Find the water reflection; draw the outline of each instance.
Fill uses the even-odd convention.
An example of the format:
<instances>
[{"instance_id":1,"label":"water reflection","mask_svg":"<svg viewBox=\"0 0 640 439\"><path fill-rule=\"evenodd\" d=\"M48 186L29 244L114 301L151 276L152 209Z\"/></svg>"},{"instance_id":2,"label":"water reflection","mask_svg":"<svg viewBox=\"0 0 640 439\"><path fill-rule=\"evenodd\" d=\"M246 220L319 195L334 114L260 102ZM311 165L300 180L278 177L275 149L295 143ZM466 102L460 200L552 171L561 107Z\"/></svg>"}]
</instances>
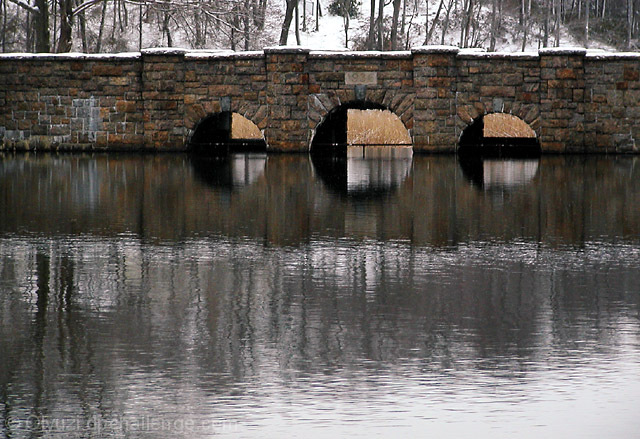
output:
<instances>
[{"instance_id":1,"label":"water reflection","mask_svg":"<svg viewBox=\"0 0 640 439\"><path fill-rule=\"evenodd\" d=\"M16 156L5 156L0 163L0 406L0 437L248 437L388 437L428 434L440 437L568 437L633 436L638 430L640 338L640 211L640 181L636 158L542 158L535 178L506 192L502 204L472 186L454 157L414 157L408 177L386 196L364 200L340 196L314 177L315 164L300 156L249 157L227 163L232 187L207 184L189 158L178 156Z\"/></svg>"},{"instance_id":2,"label":"water reflection","mask_svg":"<svg viewBox=\"0 0 640 439\"><path fill-rule=\"evenodd\" d=\"M202 238L171 246L149 244L127 237L116 239L49 240L49 247L38 250L40 240L7 237L0 240L0 267L3 271L1 343L12 358L1 366L2 409L11 422L0 428L7 437L24 437L46 433L46 428L24 429L28 419L64 419L85 424L97 420L105 424L101 437L127 434L120 422L166 422L168 426L129 432L132 437L209 437L215 434L242 437L301 434L311 427L324 437L339 434L338 429L361 438L376 430L381 436L396 437L398 431L425 429L450 437L463 433L486 438L510 429L526 432L520 437L564 437L567 420L597 410L597 416L572 424L572 430L587 438L601 416L614 420L613 430L623 438L636 431L640 384L637 378L640 299L636 293L640 261L638 246L587 244L584 249L543 249L534 244L474 245L434 251L397 244L382 246L373 242L315 241L301 248L276 250L255 243ZM207 430L181 430L186 420ZM23 333L25 319L34 322L34 331ZM66 308L65 290L70 292L74 307ZM63 429L48 436L70 437ZM61 254L70 255L71 263L60 259ZM475 430L474 423L492 428ZM559 410L566 419L554 418Z\"/></svg>"},{"instance_id":3,"label":"water reflection","mask_svg":"<svg viewBox=\"0 0 640 439\"><path fill-rule=\"evenodd\" d=\"M329 189L340 195L357 198L383 196L390 193L399 187L410 174L413 154L411 148L405 147L375 146L348 146L346 157L331 155L312 156L314 168L319 176Z\"/></svg>"},{"instance_id":4,"label":"water reflection","mask_svg":"<svg viewBox=\"0 0 640 439\"><path fill-rule=\"evenodd\" d=\"M191 157L192 165L199 179L211 186L231 189L248 186L256 182L264 173L267 157L265 153L248 153L244 154L232 154L221 156L195 156Z\"/></svg>"},{"instance_id":5,"label":"water reflection","mask_svg":"<svg viewBox=\"0 0 640 439\"><path fill-rule=\"evenodd\" d=\"M506 190L519 188L528 184L537 176L540 159L484 159L477 156L475 157L460 158L460 165L467 178L480 188L486 190Z\"/></svg>"},{"instance_id":6,"label":"water reflection","mask_svg":"<svg viewBox=\"0 0 640 439\"><path fill-rule=\"evenodd\" d=\"M419 156L394 162L381 158L358 160L350 168L344 160L323 162L299 155L236 155L222 162L193 161L187 156L93 156L7 155L0 162L0 233L23 235L35 234L116 236L132 234L154 240L177 241L202 236L242 237L279 245L301 245L318 236L331 238L352 237L407 241L419 246L454 246L462 243L488 239L503 241L521 240L556 245L579 245L586 240L626 239L637 242L640 231L638 158L634 157L542 157L539 162L483 161L482 184L484 188L507 187L496 196L485 197L455 156ZM367 182L367 190L350 192L348 187L360 188ZM358 171L349 177L349 169Z\"/></svg>"}]
</instances>

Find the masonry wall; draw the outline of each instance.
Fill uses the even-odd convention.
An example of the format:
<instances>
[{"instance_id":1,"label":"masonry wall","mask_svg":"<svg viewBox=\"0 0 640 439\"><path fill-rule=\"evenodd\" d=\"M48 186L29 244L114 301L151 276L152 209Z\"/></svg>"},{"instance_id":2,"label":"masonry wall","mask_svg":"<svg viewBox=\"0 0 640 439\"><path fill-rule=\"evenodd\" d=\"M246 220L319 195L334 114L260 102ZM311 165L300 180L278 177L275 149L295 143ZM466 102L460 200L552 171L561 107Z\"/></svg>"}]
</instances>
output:
<instances>
[{"instance_id":1,"label":"masonry wall","mask_svg":"<svg viewBox=\"0 0 640 439\"><path fill-rule=\"evenodd\" d=\"M144 143L143 109L140 78L142 64L137 57L119 56L95 58L61 56L17 58L0 61L0 135L4 148L31 149L102 149L136 147Z\"/></svg>"},{"instance_id":2,"label":"masonry wall","mask_svg":"<svg viewBox=\"0 0 640 439\"><path fill-rule=\"evenodd\" d=\"M236 111L254 122L262 130L270 151L307 151L318 126L334 108L356 100L382 105L398 115L412 135L416 152L455 152L462 131L480 115L505 111L521 118L535 130L544 152L598 152L617 153L638 152L640 131L640 54L614 54L572 49L546 49L534 54L493 54L440 46L428 46L405 52L315 52L299 48L273 48L258 52L189 52L179 49L154 49L132 54L106 55L0 55L0 149L113 150L184 150L193 132L205 118L220 111Z\"/></svg>"},{"instance_id":3,"label":"masonry wall","mask_svg":"<svg viewBox=\"0 0 640 439\"><path fill-rule=\"evenodd\" d=\"M637 54L620 54L602 55L594 54L585 58L585 139L586 150L597 149L604 152L638 152L640 144L640 60Z\"/></svg>"}]
</instances>

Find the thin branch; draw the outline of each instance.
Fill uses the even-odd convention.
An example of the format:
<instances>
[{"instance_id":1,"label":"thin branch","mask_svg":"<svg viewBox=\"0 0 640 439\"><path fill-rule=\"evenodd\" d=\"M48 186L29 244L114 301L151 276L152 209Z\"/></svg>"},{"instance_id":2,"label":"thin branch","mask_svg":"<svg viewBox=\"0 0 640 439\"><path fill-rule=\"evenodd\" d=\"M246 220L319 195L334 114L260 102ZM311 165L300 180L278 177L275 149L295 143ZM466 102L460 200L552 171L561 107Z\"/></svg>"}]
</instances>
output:
<instances>
[{"instance_id":1,"label":"thin branch","mask_svg":"<svg viewBox=\"0 0 640 439\"><path fill-rule=\"evenodd\" d=\"M23 0L9 0L9 1L32 13L39 14L40 14L40 10L34 6L31 5L27 2Z\"/></svg>"}]
</instances>

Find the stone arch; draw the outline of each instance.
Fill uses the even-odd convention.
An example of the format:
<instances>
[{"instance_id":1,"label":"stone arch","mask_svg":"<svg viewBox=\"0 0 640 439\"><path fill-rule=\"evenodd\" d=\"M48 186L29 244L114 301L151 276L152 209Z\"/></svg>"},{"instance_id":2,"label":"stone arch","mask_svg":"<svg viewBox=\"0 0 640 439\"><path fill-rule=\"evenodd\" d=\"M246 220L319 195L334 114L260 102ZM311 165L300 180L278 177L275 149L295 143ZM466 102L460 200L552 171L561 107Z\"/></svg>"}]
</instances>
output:
<instances>
[{"instance_id":1,"label":"stone arch","mask_svg":"<svg viewBox=\"0 0 640 439\"><path fill-rule=\"evenodd\" d=\"M207 115L198 121L192 129L188 139L188 149L192 151L207 154L216 154L238 151L266 151L267 146L264 136L264 131L248 118L237 112L229 111L220 111ZM234 130L238 131L239 127L241 136L234 135Z\"/></svg>"},{"instance_id":2,"label":"stone arch","mask_svg":"<svg viewBox=\"0 0 640 439\"><path fill-rule=\"evenodd\" d=\"M324 93L310 94L308 98L309 138L309 146L313 145L319 128L333 115L338 111L353 109L373 109L388 110L398 117L411 136L413 126L413 106L415 94L389 90L367 90L363 98L356 99L356 92L352 90L339 90Z\"/></svg>"},{"instance_id":3,"label":"stone arch","mask_svg":"<svg viewBox=\"0 0 640 439\"><path fill-rule=\"evenodd\" d=\"M264 140L266 142L265 130L268 124L268 110L266 105L231 100L226 102L223 98L218 100L206 100L200 101L191 105L186 105L185 118L185 126L187 129L187 144L190 144L195 133L198 127L206 119L223 112L237 113L255 124L261 132Z\"/></svg>"},{"instance_id":4,"label":"stone arch","mask_svg":"<svg viewBox=\"0 0 640 439\"><path fill-rule=\"evenodd\" d=\"M458 107L457 116L458 139L457 148L459 153L475 153L490 155L537 155L541 152L539 138L540 132L539 106L530 104L526 105L511 104L508 108L505 104L493 102L494 105L486 105L482 103L477 103L473 105L465 105ZM503 130L485 130L485 123L488 118L507 127Z\"/></svg>"},{"instance_id":5,"label":"stone arch","mask_svg":"<svg viewBox=\"0 0 640 439\"><path fill-rule=\"evenodd\" d=\"M496 99L495 102L489 103L478 102L473 104L459 105L457 111L456 125L458 130L458 137L469 126L473 124L479 117L483 117L488 114L497 113L502 113L511 115L520 119L530 127L535 133L538 138L540 137L540 115L539 106L535 104L529 104L507 103Z\"/></svg>"}]
</instances>

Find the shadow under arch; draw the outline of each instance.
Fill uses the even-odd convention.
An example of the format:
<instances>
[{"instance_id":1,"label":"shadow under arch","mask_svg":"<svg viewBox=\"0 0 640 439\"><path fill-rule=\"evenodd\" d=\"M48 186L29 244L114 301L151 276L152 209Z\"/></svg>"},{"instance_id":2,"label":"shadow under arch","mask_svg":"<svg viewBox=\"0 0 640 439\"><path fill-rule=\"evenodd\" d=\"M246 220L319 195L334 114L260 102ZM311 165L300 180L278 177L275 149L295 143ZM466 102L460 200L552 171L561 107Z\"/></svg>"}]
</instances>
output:
<instances>
[{"instance_id":1,"label":"shadow under arch","mask_svg":"<svg viewBox=\"0 0 640 439\"><path fill-rule=\"evenodd\" d=\"M518 117L507 113L489 113L476 118L464 130L461 135L458 147L458 155L463 156L504 157L539 157L542 151L536 133L525 121Z\"/></svg>"},{"instance_id":2,"label":"shadow under arch","mask_svg":"<svg viewBox=\"0 0 640 439\"><path fill-rule=\"evenodd\" d=\"M188 142L188 150L195 153L207 155L223 155L232 152L266 152L267 146L264 137L257 125L240 114L229 111L223 111L206 116L198 122Z\"/></svg>"},{"instance_id":3,"label":"shadow under arch","mask_svg":"<svg viewBox=\"0 0 640 439\"><path fill-rule=\"evenodd\" d=\"M370 101L350 101L341 104L332 109L318 124L316 128L311 141L310 150L312 154L346 154L346 149L348 142L348 114L349 110L375 110L388 111L402 123L401 119L387 107L382 104Z\"/></svg>"}]
</instances>

